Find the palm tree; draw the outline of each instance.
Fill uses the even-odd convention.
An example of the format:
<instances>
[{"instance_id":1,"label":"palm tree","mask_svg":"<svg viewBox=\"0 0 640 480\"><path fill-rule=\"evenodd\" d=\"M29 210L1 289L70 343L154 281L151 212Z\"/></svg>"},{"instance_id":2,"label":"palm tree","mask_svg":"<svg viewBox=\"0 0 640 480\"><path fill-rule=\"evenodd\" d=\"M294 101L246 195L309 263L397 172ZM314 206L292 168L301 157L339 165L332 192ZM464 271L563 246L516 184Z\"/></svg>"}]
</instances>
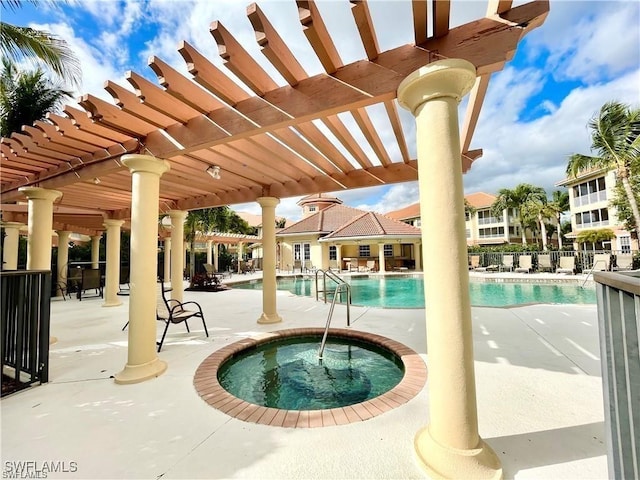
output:
<instances>
[{"instance_id":1,"label":"palm tree","mask_svg":"<svg viewBox=\"0 0 640 480\"><path fill-rule=\"evenodd\" d=\"M79 61L65 41L47 32L25 27L17 26L0 21L0 51L3 57L16 61L22 58L36 58L51 69L61 80L67 81L74 85L80 85L81 77L81 70ZM24 0L0 0L0 7L14 10L20 7ZM38 0L25 0L36 5ZM56 2L50 0L50 4L54 6Z\"/></svg>"},{"instance_id":2,"label":"palm tree","mask_svg":"<svg viewBox=\"0 0 640 480\"><path fill-rule=\"evenodd\" d=\"M221 231L226 231L229 225L230 209L226 206L189 211L185 220L184 229L185 239L190 247L190 278L192 283L195 272L195 241L198 233L206 233L214 230Z\"/></svg>"},{"instance_id":3,"label":"palm tree","mask_svg":"<svg viewBox=\"0 0 640 480\"><path fill-rule=\"evenodd\" d=\"M555 212L547 201L546 196L544 199L540 198L535 198L526 202L523 208L523 212L524 216L535 220L539 224L542 240L542 246L544 251L547 251L547 233L545 221L555 217Z\"/></svg>"},{"instance_id":4,"label":"palm tree","mask_svg":"<svg viewBox=\"0 0 640 480\"><path fill-rule=\"evenodd\" d=\"M633 109L628 105L617 102L608 102L603 106L598 114L589 121L588 126L592 131L591 135L592 141L591 150L598 155L592 156L577 154L571 155L567 166L567 174L574 178L582 171L592 168L611 170L616 169L616 177L622 184L635 221L635 234L640 239L640 211L629 179L632 167L637 165L640 160L640 108Z\"/></svg>"},{"instance_id":5,"label":"palm tree","mask_svg":"<svg viewBox=\"0 0 640 480\"><path fill-rule=\"evenodd\" d=\"M491 207L492 213L496 216L502 215L505 209L515 209L517 213L516 220L521 230L521 235L522 243L524 246L527 242L525 234L524 215L525 215L524 206L529 202L535 201L546 202L546 193L543 188L534 186L526 183L518 184L513 190L506 188L499 190L497 198Z\"/></svg>"},{"instance_id":6,"label":"palm tree","mask_svg":"<svg viewBox=\"0 0 640 480\"><path fill-rule=\"evenodd\" d=\"M563 237L560 226L561 224L561 215L566 211L570 209L569 194L565 191L557 190L552 192L552 201L548 203L549 208L554 212L558 228L557 230L558 236L558 249L562 250L563 247L562 242L562 237Z\"/></svg>"},{"instance_id":7,"label":"palm tree","mask_svg":"<svg viewBox=\"0 0 640 480\"><path fill-rule=\"evenodd\" d=\"M47 113L56 111L64 99L71 98L71 93L52 83L46 77L43 71L39 69L32 71L21 72L11 60L5 57L2 61L2 70L0 74L0 135L4 137L8 136L13 132L19 132L23 125L31 125L34 121L45 119Z\"/></svg>"}]
</instances>

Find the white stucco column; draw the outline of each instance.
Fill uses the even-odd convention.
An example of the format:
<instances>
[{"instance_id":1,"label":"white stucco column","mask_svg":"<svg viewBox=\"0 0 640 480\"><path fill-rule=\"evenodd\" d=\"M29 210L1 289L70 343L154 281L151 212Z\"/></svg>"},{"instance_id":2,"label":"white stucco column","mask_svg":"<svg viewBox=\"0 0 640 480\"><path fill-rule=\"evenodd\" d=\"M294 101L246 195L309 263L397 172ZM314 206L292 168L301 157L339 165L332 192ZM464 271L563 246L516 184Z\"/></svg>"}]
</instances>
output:
<instances>
[{"instance_id":1,"label":"white stucco column","mask_svg":"<svg viewBox=\"0 0 640 480\"><path fill-rule=\"evenodd\" d=\"M106 229L106 256L105 279L104 302L102 307L120 306L122 302L117 295L119 290L120 278L120 253L121 227L125 220L109 219L105 219L103 224Z\"/></svg>"},{"instance_id":2,"label":"white stucco column","mask_svg":"<svg viewBox=\"0 0 640 480\"><path fill-rule=\"evenodd\" d=\"M206 263L208 264L212 264L212 250L213 242L212 240L208 240L207 243L207 257L206 255L207 260Z\"/></svg>"},{"instance_id":3,"label":"white stucco column","mask_svg":"<svg viewBox=\"0 0 640 480\"><path fill-rule=\"evenodd\" d=\"M164 267L163 271L164 275L164 282L168 284L171 280L171 257L172 245L170 237L164 237Z\"/></svg>"},{"instance_id":4,"label":"white stucco column","mask_svg":"<svg viewBox=\"0 0 640 480\"><path fill-rule=\"evenodd\" d=\"M186 254L186 246L184 242L184 222L188 212L180 210L172 210L167 213L171 219L171 247L173 254L171 256L171 298L183 303L184 277L184 273Z\"/></svg>"},{"instance_id":5,"label":"white stucco column","mask_svg":"<svg viewBox=\"0 0 640 480\"><path fill-rule=\"evenodd\" d=\"M417 149L424 263L430 273L425 276L425 292L429 378L430 424L417 433L414 444L418 459L430 476L441 478L502 478L502 472L499 459L487 444L479 437L477 414L465 228L464 201L457 106L460 100L472 87L476 79L475 67L465 60L448 59L429 64L410 74L398 87L398 100L401 106L410 110L416 118Z\"/></svg>"},{"instance_id":6,"label":"white stucco column","mask_svg":"<svg viewBox=\"0 0 640 480\"><path fill-rule=\"evenodd\" d=\"M422 271L422 267L421 262L422 264L421 255L421 247L420 243L417 242L413 244L414 246L414 250L415 270L418 271ZM466 240L465 241L465 246L466 244ZM465 237L466 238L466 234Z\"/></svg>"},{"instance_id":7,"label":"white stucco column","mask_svg":"<svg viewBox=\"0 0 640 480\"><path fill-rule=\"evenodd\" d=\"M214 242L213 247L213 261L214 271L218 273L218 260L219 248L219 244Z\"/></svg>"},{"instance_id":8,"label":"white stucco column","mask_svg":"<svg viewBox=\"0 0 640 480\"><path fill-rule=\"evenodd\" d=\"M257 323L274 323L281 322L282 319L277 312L276 303L276 249L275 226L275 208L280 202L279 198L269 197L261 197L256 200L262 208L262 233L263 263L262 267L263 273L263 312Z\"/></svg>"},{"instance_id":9,"label":"white stucco column","mask_svg":"<svg viewBox=\"0 0 640 480\"><path fill-rule=\"evenodd\" d=\"M67 281L68 263L68 257L69 249L68 245L70 236L72 232L70 231L57 231L58 239L57 262L57 281L66 285ZM64 291L60 289L56 288L56 296L64 296Z\"/></svg>"},{"instance_id":10,"label":"white stucco column","mask_svg":"<svg viewBox=\"0 0 640 480\"><path fill-rule=\"evenodd\" d=\"M132 172L131 229L130 277L129 321L128 330L128 358L124 369L115 375L115 382L121 384L138 383L161 375L167 369L167 364L159 359L156 350L157 247L159 190L160 176L170 168L168 162L148 155L123 155L121 162Z\"/></svg>"},{"instance_id":11,"label":"white stucco column","mask_svg":"<svg viewBox=\"0 0 640 480\"><path fill-rule=\"evenodd\" d=\"M99 269L99 250L100 242L102 235L91 236L91 255L92 269Z\"/></svg>"},{"instance_id":12,"label":"white stucco column","mask_svg":"<svg viewBox=\"0 0 640 480\"><path fill-rule=\"evenodd\" d=\"M384 243L379 243L378 246L379 250L378 254L379 258L378 257L379 263L379 272L382 273L386 272L385 258L384 253Z\"/></svg>"},{"instance_id":13,"label":"white stucco column","mask_svg":"<svg viewBox=\"0 0 640 480\"><path fill-rule=\"evenodd\" d=\"M46 189L38 187L22 187L18 189L28 198L28 234L27 257L27 270L51 270L51 245L53 218L53 202L63 194L59 191Z\"/></svg>"},{"instance_id":14,"label":"white stucco column","mask_svg":"<svg viewBox=\"0 0 640 480\"><path fill-rule=\"evenodd\" d=\"M5 235L3 247L3 270L16 270L18 265L19 243L19 230L26 225L19 222L2 222L2 227L5 231Z\"/></svg>"}]
</instances>

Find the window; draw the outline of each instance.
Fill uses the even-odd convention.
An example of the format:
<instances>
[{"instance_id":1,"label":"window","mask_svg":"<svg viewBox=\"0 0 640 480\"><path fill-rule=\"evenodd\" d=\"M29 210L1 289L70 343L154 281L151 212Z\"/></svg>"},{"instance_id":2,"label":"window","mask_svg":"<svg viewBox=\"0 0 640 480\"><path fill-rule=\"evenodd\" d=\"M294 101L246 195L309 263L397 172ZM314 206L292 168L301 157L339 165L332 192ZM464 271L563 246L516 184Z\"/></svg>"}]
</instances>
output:
<instances>
[{"instance_id":1,"label":"window","mask_svg":"<svg viewBox=\"0 0 640 480\"><path fill-rule=\"evenodd\" d=\"M630 236L621 236L620 238L619 236L619 241L621 252L622 253L631 253L631 245Z\"/></svg>"},{"instance_id":2,"label":"window","mask_svg":"<svg viewBox=\"0 0 640 480\"><path fill-rule=\"evenodd\" d=\"M494 227L490 228L483 228L479 229L479 237L482 238L493 238L504 237L504 227Z\"/></svg>"},{"instance_id":3,"label":"window","mask_svg":"<svg viewBox=\"0 0 640 480\"><path fill-rule=\"evenodd\" d=\"M585 228L593 228L598 227L605 226L609 225L609 214L607 208L603 208L601 209L582 212L576 214L576 225Z\"/></svg>"},{"instance_id":4,"label":"window","mask_svg":"<svg viewBox=\"0 0 640 480\"><path fill-rule=\"evenodd\" d=\"M466 238L471 238L471 231L470 229L466 229Z\"/></svg>"},{"instance_id":5,"label":"window","mask_svg":"<svg viewBox=\"0 0 640 480\"><path fill-rule=\"evenodd\" d=\"M573 187L574 206L582 206L607 200L605 176L579 184Z\"/></svg>"},{"instance_id":6,"label":"window","mask_svg":"<svg viewBox=\"0 0 640 480\"><path fill-rule=\"evenodd\" d=\"M369 257L370 255L370 245L359 245L359 256L362 257Z\"/></svg>"},{"instance_id":7,"label":"window","mask_svg":"<svg viewBox=\"0 0 640 480\"><path fill-rule=\"evenodd\" d=\"M393 245L390 244L386 244L383 246L384 250L384 257L393 257Z\"/></svg>"},{"instance_id":8,"label":"window","mask_svg":"<svg viewBox=\"0 0 640 480\"><path fill-rule=\"evenodd\" d=\"M335 246L329 246L329 260L337 260L337 247Z\"/></svg>"},{"instance_id":9,"label":"window","mask_svg":"<svg viewBox=\"0 0 640 480\"><path fill-rule=\"evenodd\" d=\"M479 210L477 213L478 220L478 224L480 225L494 223L501 223L503 219L493 216L491 210Z\"/></svg>"}]
</instances>

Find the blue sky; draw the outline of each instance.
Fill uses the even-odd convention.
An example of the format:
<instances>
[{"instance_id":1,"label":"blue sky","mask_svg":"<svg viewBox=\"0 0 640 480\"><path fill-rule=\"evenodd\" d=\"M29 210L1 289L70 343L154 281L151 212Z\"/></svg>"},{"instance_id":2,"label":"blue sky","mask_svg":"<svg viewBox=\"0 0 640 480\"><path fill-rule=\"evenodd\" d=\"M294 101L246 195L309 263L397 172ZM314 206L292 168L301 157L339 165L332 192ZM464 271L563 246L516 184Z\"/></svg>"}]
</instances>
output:
<instances>
[{"instance_id":1,"label":"blue sky","mask_svg":"<svg viewBox=\"0 0 640 480\"><path fill-rule=\"evenodd\" d=\"M464 177L465 192L495 193L501 188L511 188L522 182L531 183L552 191L555 183L563 178L568 156L574 152L589 153L590 140L586 124L606 101L617 100L640 107L640 1L557 1L551 0L551 10L545 24L527 35L504 70L493 75L471 148L483 148L484 154ZM245 11L247 3L236 0L99 0L77 0L50 6L45 3L27 4L15 11L2 9L2 21L45 29L65 39L80 58L83 70L83 83L77 94L90 93L112 101L102 85L109 79L129 88L124 76L126 71L133 70L155 82L156 77L146 63L149 55L156 55L187 75L185 65L176 48L179 41L186 40L218 65L222 65L215 42L209 31L211 21L220 20L275 79L279 76L259 51ZM297 19L297 9L293 0L273 0L258 3L311 75L321 72L321 66L310 50ZM409 25L411 8L409 1L370 0L370 6L381 50L412 42L411 29L396 26ZM418 190L415 181L403 184L335 193L347 204L384 213L418 201ZM346 63L365 57L346 0L319 1L319 7ZM452 27L485 15L486 1L454 1L451 14ZM277 210L278 215L299 219L300 209L295 204L298 198L283 199ZM407 113L401 115L411 154L415 155L413 118ZM234 206L237 210L260 213L257 203Z\"/></svg>"}]
</instances>

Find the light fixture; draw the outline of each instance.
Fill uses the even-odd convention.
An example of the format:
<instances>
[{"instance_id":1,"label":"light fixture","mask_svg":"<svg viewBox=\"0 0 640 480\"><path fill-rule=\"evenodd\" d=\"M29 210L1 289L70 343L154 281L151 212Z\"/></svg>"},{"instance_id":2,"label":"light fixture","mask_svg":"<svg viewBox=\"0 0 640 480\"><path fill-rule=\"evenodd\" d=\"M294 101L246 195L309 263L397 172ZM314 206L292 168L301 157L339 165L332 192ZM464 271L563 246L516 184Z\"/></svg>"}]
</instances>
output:
<instances>
[{"instance_id":1,"label":"light fixture","mask_svg":"<svg viewBox=\"0 0 640 480\"><path fill-rule=\"evenodd\" d=\"M221 179L220 172L220 167L216 165L212 165L207 168L206 172L213 178L217 180Z\"/></svg>"},{"instance_id":2,"label":"light fixture","mask_svg":"<svg viewBox=\"0 0 640 480\"><path fill-rule=\"evenodd\" d=\"M96 184L96 185L101 183L101 180L97 177L96 176L93 180L93 183Z\"/></svg>"}]
</instances>

